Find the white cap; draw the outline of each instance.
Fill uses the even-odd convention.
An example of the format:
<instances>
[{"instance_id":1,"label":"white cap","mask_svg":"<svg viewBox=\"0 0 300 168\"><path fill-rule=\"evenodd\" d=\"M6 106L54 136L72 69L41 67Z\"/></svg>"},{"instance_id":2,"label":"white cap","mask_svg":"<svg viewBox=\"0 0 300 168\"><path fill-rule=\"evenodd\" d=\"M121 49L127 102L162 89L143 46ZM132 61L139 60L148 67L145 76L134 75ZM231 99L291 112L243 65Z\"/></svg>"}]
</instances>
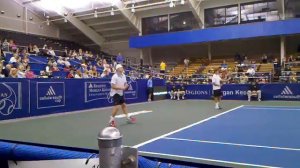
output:
<instances>
[{"instance_id":1,"label":"white cap","mask_svg":"<svg viewBox=\"0 0 300 168\"><path fill-rule=\"evenodd\" d=\"M117 64L116 67L116 69L122 68L124 67L120 64Z\"/></svg>"}]
</instances>

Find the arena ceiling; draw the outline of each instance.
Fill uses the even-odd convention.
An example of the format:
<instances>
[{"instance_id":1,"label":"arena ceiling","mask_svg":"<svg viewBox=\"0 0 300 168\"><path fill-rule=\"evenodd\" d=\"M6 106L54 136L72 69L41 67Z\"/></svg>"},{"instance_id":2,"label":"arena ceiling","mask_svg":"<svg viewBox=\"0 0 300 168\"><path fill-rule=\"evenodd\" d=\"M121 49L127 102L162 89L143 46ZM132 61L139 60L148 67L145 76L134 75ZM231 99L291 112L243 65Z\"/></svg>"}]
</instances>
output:
<instances>
[{"instance_id":1,"label":"arena ceiling","mask_svg":"<svg viewBox=\"0 0 300 168\"><path fill-rule=\"evenodd\" d=\"M141 17L157 16L161 14L181 12L189 11L193 11L198 19L200 25L201 22L197 8L199 8L201 2L206 0L15 0L17 1L42 18L45 25L55 24L61 29L61 33L65 33L74 37L79 42L88 45L100 45L107 42L128 40L129 36L139 35L141 32Z\"/></svg>"}]
</instances>

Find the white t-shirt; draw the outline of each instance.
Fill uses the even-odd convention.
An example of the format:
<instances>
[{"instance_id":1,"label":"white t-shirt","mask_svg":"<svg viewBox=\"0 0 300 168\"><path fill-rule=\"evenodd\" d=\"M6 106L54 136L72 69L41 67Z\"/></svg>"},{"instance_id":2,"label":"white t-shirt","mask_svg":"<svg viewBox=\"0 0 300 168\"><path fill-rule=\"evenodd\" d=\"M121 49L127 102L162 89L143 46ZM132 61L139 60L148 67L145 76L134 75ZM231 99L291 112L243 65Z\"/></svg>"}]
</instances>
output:
<instances>
[{"instance_id":1,"label":"white t-shirt","mask_svg":"<svg viewBox=\"0 0 300 168\"><path fill-rule=\"evenodd\" d=\"M9 63L13 63L17 62L16 58L15 57L11 57Z\"/></svg>"},{"instance_id":2,"label":"white t-shirt","mask_svg":"<svg viewBox=\"0 0 300 168\"><path fill-rule=\"evenodd\" d=\"M212 78L212 83L214 83L220 86L217 86L213 85L213 90L216 90L221 89L221 77L219 75L215 74L214 74Z\"/></svg>"},{"instance_id":3,"label":"white t-shirt","mask_svg":"<svg viewBox=\"0 0 300 168\"><path fill-rule=\"evenodd\" d=\"M247 70L247 74L248 73L253 76L254 74L255 76L255 70L252 68L251 68Z\"/></svg>"},{"instance_id":4,"label":"white t-shirt","mask_svg":"<svg viewBox=\"0 0 300 168\"><path fill-rule=\"evenodd\" d=\"M117 86L118 87L124 87L125 85L126 84L127 84L126 76L123 73L122 75L118 75L116 72L112 77L111 82L111 84L113 84ZM122 90L116 90L111 88L110 95L110 96L114 96L116 94L120 94L118 95L122 96L124 91Z\"/></svg>"}]
</instances>

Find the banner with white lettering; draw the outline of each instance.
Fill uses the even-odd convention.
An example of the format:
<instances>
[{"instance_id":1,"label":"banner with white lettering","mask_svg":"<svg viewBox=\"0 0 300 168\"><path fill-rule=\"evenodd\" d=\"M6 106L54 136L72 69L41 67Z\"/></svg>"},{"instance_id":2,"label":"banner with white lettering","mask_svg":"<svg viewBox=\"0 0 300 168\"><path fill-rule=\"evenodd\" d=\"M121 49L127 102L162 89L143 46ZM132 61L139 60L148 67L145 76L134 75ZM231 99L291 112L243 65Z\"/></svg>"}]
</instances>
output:
<instances>
[{"instance_id":1,"label":"banner with white lettering","mask_svg":"<svg viewBox=\"0 0 300 168\"><path fill-rule=\"evenodd\" d=\"M99 168L99 158L91 158L86 164L87 159L75 159L57 160L51 160L33 161L17 161L17 165L16 163L12 161L8 161L9 168Z\"/></svg>"}]
</instances>

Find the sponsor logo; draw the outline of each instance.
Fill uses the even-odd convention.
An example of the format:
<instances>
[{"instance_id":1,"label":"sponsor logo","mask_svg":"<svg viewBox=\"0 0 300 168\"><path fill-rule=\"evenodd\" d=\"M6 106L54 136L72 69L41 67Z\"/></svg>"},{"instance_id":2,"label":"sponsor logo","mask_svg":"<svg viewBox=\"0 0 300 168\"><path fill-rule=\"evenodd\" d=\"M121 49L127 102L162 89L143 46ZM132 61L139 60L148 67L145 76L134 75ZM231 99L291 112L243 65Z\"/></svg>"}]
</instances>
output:
<instances>
[{"instance_id":1,"label":"sponsor logo","mask_svg":"<svg viewBox=\"0 0 300 168\"><path fill-rule=\"evenodd\" d=\"M242 95L247 95L247 91L241 90L235 90L233 91L222 91L223 96L239 95L244 96Z\"/></svg>"},{"instance_id":2,"label":"sponsor logo","mask_svg":"<svg viewBox=\"0 0 300 168\"><path fill-rule=\"evenodd\" d=\"M56 94L52 86L51 85L46 95L49 96L55 96Z\"/></svg>"},{"instance_id":3,"label":"sponsor logo","mask_svg":"<svg viewBox=\"0 0 300 168\"><path fill-rule=\"evenodd\" d=\"M53 82L45 83L41 82L40 84L38 81L37 86L37 107L38 109L43 108L48 108L64 106L65 104L65 90L64 83L60 82Z\"/></svg>"},{"instance_id":4,"label":"sponsor logo","mask_svg":"<svg viewBox=\"0 0 300 168\"><path fill-rule=\"evenodd\" d=\"M50 86L45 96L39 97L40 102L41 101L48 100L55 100L53 101L59 103L62 102L63 96L61 95L56 95L55 91L52 86Z\"/></svg>"},{"instance_id":5,"label":"sponsor logo","mask_svg":"<svg viewBox=\"0 0 300 168\"><path fill-rule=\"evenodd\" d=\"M186 90L186 94L189 95L208 95L211 93L209 91L205 90Z\"/></svg>"},{"instance_id":6,"label":"sponsor logo","mask_svg":"<svg viewBox=\"0 0 300 168\"><path fill-rule=\"evenodd\" d=\"M110 89L110 83L108 82L86 82L85 85L85 102L89 102L101 99L107 99L107 95L109 95Z\"/></svg>"},{"instance_id":7,"label":"sponsor logo","mask_svg":"<svg viewBox=\"0 0 300 168\"><path fill-rule=\"evenodd\" d=\"M295 95L291 88L289 86L285 86L281 92L281 93L282 94L273 96L274 99L300 99L300 95Z\"/></svg>"},{"instance_id":8,"label":"sponsor logo","mask_svg":"<svg viewBox=\"0 0 300 168\"><path fill-rule=\"evenodd\" d=\"M5 83L1 83L0 86L1 89L0 94L0 114L5 115L11 115L14 110L17 104L17 95L13 88L7 84Z\"/></svg>"},{"instance_id":9,"label":"sponsor logo","mask_svg":"<svg viewBox=\"0 0 300 168\"><path fill-rule=\"evenodd\" d=\"M287 86L282 90L281 95L293 95L293 93L289 87Z\"/></svg>"}]
</instances>

